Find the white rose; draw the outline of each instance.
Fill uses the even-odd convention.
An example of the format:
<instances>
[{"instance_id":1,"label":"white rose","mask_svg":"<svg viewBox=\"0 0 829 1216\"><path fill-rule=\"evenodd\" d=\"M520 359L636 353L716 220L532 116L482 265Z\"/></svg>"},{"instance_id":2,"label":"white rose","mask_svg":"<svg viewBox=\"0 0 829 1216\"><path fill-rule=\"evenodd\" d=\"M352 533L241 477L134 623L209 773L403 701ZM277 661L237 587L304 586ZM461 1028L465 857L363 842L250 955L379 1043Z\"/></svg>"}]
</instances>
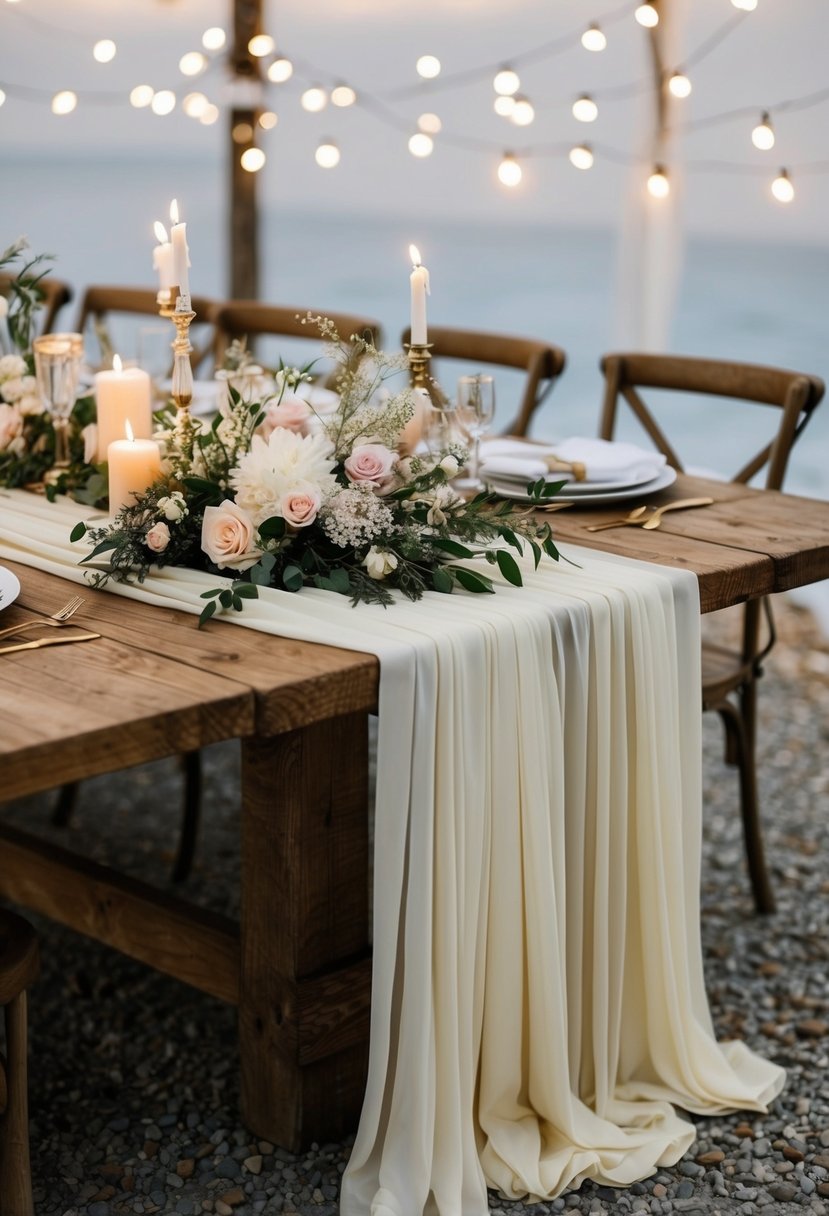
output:
<instances>
[{"instance_id":1,"label":"white rose","mask_svg":"<svg viewBox=\"0 0 829 1216\"><path fill-rule=\"evenodd\" d=\"M452 511L463 504L463 499L450 487L444 484L437 487L430 499L426 498L421 501L431 502L427 515L427 523L433 527L439 527L446 523Z\"/></svg>"},{"instance_id":2,"label":"white rose","mask_svg":"<svg viewBox=\"0 0 829 1216\"><path fill-rule=\"evenodd\" d=\"M254 547L255 527L250 516L231 500L226 500L217 507L205 507L201 538L201 547L213 563L220 568L244 570L255 564L262 555L262 551Z\"/></svg>"},{"instance_id":3,"label":"white rose","mask_svg":"<svg viewBox=\"0 0 829 1216\"><path fill-rule=\"evenodd\" d=\"M22 377L26 375L27 369L26 361L19 355L11 354L0 357L0 382L13 377Z\"/></svg>"},{"instance_id":4,"label":"white rose","mask_svg":"<svg viewBox=\"0 0 829 1216\"><path fill-rule=\"evenodd\" d=\"M454 478L457 474L459 470L459 465L457 460L452 455L447 455L440 461L440 467L448 479Z\"/></svg>"},{"instance_id":5,"label":"white rose","mask_svg":"<svg viewBox=\"0 0 829 1216\"><path fill-rule=\"evenodd\" d=\"M383 579L398 567L398 558L394 553L372 546L361 563L367 570L369 577L379 581Z\"/></svg>"},{"instance_id":6,"label":"white rose","mask_svg":"<svg viewBox=\"0 0 829 1216\"><path fill-rule=\"evenodd\" d=\"M0 387L0 394L6 402L13 403L25 395L26 390L23 377L11 377L4 380Z\"/></svg>"},{"instance_id":7,"label":"white rose","mask_svg":"<svg viewBox=\"0 0 829 1216\"><path fill-rule=\"evenodd\" d=\"M160 498L157 503L158 508L167 520L174 522L178 522L188 514L188 509L183 495L178 491L174 491L171 495Z\"/></svg>"},{"instance_id":8,"label":"white rose","mask_svg":"<svg viewBox=\"0 0 829 1216\"><path fill-rule=\"evenodd\" d=\"M45 408L40 397L34 394L26 394L17 401L17 407L22 415L27 416L39 415L43 413Z\"/></svg>"},{"instance_id":9,"label":"white rose","mask_svg":"<svg viewBox=\"0 0 829 1216\"><path fill-rule=\"evenodd\" d=\"M98 429L96 423L90 423L82 429L81 433L84 443L84 463L89 464L94 464L97 458L98 436Z\"/></svg>"},{"instance_id":10,"label":"white rose","mask_svg":"<svg viewBox=\"0 0 829 1216\"><path fill-rule=\"evenodd\" d=\"M161 553L168 547L170 540L170 532L166 523L159 521L147 533L145 539L145 543L150 550L156 553Z\"/></svg>"},{"instance_id":11,"label":"white rose","mask_svg":"<svg viewBox=\"0 0 829 1216\"><path fill-rule=\"evenodd\" d=\"M0 452L8 449L19 455L19 444L14 445L14 441L21 436L23 425L23 419L16 407L8 404L0 403Z\"/></svg>"}]
</instances>

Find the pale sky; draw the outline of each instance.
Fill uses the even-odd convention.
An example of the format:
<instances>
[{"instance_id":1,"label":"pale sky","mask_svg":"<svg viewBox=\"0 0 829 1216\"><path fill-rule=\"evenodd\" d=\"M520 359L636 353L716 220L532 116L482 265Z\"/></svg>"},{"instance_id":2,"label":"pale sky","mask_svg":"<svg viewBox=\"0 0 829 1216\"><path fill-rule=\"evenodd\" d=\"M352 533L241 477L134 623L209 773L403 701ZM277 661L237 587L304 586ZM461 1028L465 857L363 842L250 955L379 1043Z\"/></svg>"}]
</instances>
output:
<instances>
[{"instance_id":1,"label":"pale sky","mask_svg":"<svg viewBox=\"0 0 829 1216\"><path fill-rule=\"evenodd\" d=\"M629 157L636 151L649 113L644 97L602 99L602 92L648 79L647 41L625 0L341 0L305 0L269 5L266 25L285 54L312 65L283 86L268 86L267 103L280 115L277 128L261 136L268 160L259 178L263 199L300 208L474 218L522 224L542 222L613 226L632 171L603 157L601 147ZM205 127L182 114L179 103L188 89L199 89L220 105L227 102L227 86L220 62L195 81L187 82L176 66L183 52L197 48L207 25L227 25L228 2L197 0L0 0L0 83L46 91L44 100L21 99L12 88L0 112L0 145L5 156L64 159L80 153L137 165L152 157L215 162L225 156L225 122ZM739 173L688 168L684 209L688 229L826 244L829 223L829 174L798 172L797 167L829 160L826 132L829 100L811 108L774 115L775 103L821 90L827 85L828 0L758 0L758 5L712 53L687 70L695 88L680 110L693 121L746 105L752 112L687 134L681 148L687 162L724 161L742 166ZM574 34L597 19L607 31L608 49L597 55L576 44L562 54L520 67L523 90L535 106L536 120L520 129L494 114L491 77L452 89L422 85L409 97L388 101L402 129L384 124L363 106L308 115L298 100L307 83L346 81L359 92L381 95L419 82L413 65L420 54L437 54L447 75L510 60L559 38ZM670 0L682 18L679 58L688 57L737 14L729 0ZM429 159L417 160L407 151L407 136L424 110L439 114L445 134ZM168 118L130 108L126 94L138 83L176 90L179 105ZM552 145L554 152L522 161L525 176L519 189L508 192L495 178L501 151L531 147ZM82 98L75 113L59 119L49 111L48 94L60 88L106 94L96 102ZM770 153L755 150L749 135L764 108L771 108L778 143ZM769 198L769 184L782 165L790 167L797 197L787 208ZM314 164L315 145L326 135L335 138L343 156L338 168L326 172ZM582 173L568 164L566 148L585 139L597 147L595 168ZM596 94L600 118L590 125L577 122L569 112L572 101L582 91ZM115 39L119 52L111 63L99 66L91 56L92 43L103 36ZM481 151L448 146L449 136L467 136L486 145Z\"/></svg>"}]
</instances>

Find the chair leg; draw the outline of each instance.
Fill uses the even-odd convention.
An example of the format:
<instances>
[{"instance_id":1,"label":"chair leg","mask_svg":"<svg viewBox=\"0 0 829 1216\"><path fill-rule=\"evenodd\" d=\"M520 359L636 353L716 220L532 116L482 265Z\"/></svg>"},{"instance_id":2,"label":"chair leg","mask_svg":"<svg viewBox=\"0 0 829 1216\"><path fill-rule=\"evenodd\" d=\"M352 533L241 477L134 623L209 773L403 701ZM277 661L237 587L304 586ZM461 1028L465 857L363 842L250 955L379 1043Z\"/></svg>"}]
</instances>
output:
<instances>
[{"instance_id":1,"label":"chair leg","mask_svg":"<svg viewBox=\"0 0 829 1216\"><path fill-rule=\"evenodd\" d=\"M756 688L750 684L741 691L741 710L727 702L718 708L739 773L741 813L748 869L757 913L772 914L776 909L776 903L766 865L758 800L754 741L755 735Z\"/></svg>"},{"instance_id":2,"label":"chair leg","mask_svg":"<svg viewBox=\"0 0 829 1216\"><path fill-rule=\"evenodd\" d=\"M184 882L189 877L193 863L200 819L202 783L202 773L200 751L184 753L182 760L184 784L183 816L180 840L172 877L174 882Z\"/></svg>"},{"instance_id":3,"label":"chair leg","mask_svg":"<svg viewBox=\"0 0 829 1216\"><path fill-rule=\"evenodd\" d=\"M3 1216L34 1216L31 1180L28 1123L27 1032L27 996L24 990L6 1006L5 1013L8 1064L7 1079L7 1102L0 1139L0 1210Z\"/></svg>"},{"instance_id":4,"label":"chair leg","mask_svg":"<svg viewBox=\"0 0 829 1216\"><path fill-rule=\"evenodd\" d=\"M77 799L78 783L67 783L60 787L57 799L52 814L52 824L57 827L67 827L73 814Z\"/></svg>"}]
</instances>

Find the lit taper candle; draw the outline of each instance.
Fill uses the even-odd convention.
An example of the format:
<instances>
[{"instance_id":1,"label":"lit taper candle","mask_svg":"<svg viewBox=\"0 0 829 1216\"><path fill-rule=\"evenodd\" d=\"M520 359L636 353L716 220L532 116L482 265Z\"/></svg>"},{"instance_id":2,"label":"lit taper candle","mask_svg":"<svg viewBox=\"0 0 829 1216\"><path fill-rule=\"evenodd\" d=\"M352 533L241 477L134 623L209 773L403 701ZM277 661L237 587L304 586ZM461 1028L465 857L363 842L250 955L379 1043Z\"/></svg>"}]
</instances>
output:
<instances>
[{"instance_id":1,"label":"lit taper candle","mask_svg":"<svg viewBox=\"0 0 829 1216\"><path fill-rule=\"evenodd\" d=\"M416 246L410 244L409 251L413 267L410 277L411 295L411 334L410 341L412 345L426 345L428 341L427 330L426 305L426 296L430 293L429 280L429 272L421 263L420 253Z\"/></svg>"}]
</instances>

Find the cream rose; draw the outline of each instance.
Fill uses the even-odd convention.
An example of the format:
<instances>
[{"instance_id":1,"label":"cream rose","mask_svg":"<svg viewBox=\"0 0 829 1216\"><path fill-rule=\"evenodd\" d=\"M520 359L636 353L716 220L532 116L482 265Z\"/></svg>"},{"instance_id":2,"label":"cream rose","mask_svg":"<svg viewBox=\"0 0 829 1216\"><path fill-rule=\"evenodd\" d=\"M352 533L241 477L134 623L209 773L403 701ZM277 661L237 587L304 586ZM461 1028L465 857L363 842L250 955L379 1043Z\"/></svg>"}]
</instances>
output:
<instances>
[{"instance_id":1,"label":"cream rose","mask_svg":"<svg viewBox=\"0 0 829 1216\"><path fill-rule=\"evenodd\" d=\"M345 472L352 483L369 482L378 492L388 488L392 480L392 472L398 460L397 454L381 443L366 443L356 445L344 463Z\"/></svg>"},{"instance_id":2,"label":"cream rose","mask_svg":"<svg viewBox=\"0 0 829 1216\"><path fill-rule=\"evenodd\" d=\"M162 553L167 547L170 540L170 532L166 523L162 522L157 522L147 533L145 539L145 543L150 550L156 553Z\"/></svg>"},{"instance_id":3,"label":"cream rose","mask_svg":"<svg viewBox=\"0 0 829 1216\"><path fill-rule=\"evenodd\" d=\"M45 408L41 398L34 393L28 393L19 398L16 404L21 414L25 416L34 416L39 415L45 412Z\"/></svg>"},{"instance_id":4,"label":"cream rose","mask_svg":"<svg viewBox=\"0 0 829 1216\"><path fill-rule=\"evenodd\" d=\"M10 378L16 378L25 376L27 371L27 367L25 359L18 355L11 354L0 357L0 382L4 381Z\"/></svg>"},{"instance_id":5,"label":"cream rose","mask_svg":"<svg viewBox=\"0 0 829 1216\"><path fill-rule=\"evenodd\" d=\"M308 526L314 522L321 505L322 497L318 487L309 482L304 482L297 485L283 495L280 502L281 513L287 524L294 528L300 528Z\"/></svg>"},{"instance_id":6,"label":"cream rose","mask_svg":"<svg viewBox=\"0 0 829 1216\"><path fill-rule=\"evenodd\" d=\"M0 385L0 395L7 403L13 403L26 394L25 380L29 377L12 377L3 381Z\"/></svg>"},{"instance_id":7,"label":"cream rose","mask_svg":"<svg viewBox=\"0 0 829 1216\"><path fill-rule=\"evenodd\" d=\"M287 395L279 402L272 402L265 408L265 417L257 431L266 439L278 426L301 435L308 435L311 416L311 410L307 402L298 396Z\"/></svg>"},{"instance_id":8,"label":"cream rose","mask_svg":"<svg viewBox=\"0 0 829 1216\"><path fill-rule=\"evenodd\" d=\"M255 564L263 554L254 544L255 528L250 516L235 503L230 500L226 500L217 507L205 507L200 546L212 562L220 568L244 570Z\"/></svg>"},{"instance_id":9,"label":"cream rose","mask_svg":"<svg viewBox=\"0 0 829 1216\"><path fill-rule=\"evenodd\" d=\"M383 579L398 567L398 559L395 553L372 546L361 563L367 570L369 577L378 581Z\"/></svg>"},{"instance_id":10,"label":"cream rose","mask_svg":"<svg viewBox=\"0 0 829 1216\"><path fill-rule=\"evenodd\" d=\"M0 452L9 449L15 450L13 446L15 440L20 436L23 426L23 419L16 407L9 404L1 403L0 408Z\"/></svg>"}]
</instances>

